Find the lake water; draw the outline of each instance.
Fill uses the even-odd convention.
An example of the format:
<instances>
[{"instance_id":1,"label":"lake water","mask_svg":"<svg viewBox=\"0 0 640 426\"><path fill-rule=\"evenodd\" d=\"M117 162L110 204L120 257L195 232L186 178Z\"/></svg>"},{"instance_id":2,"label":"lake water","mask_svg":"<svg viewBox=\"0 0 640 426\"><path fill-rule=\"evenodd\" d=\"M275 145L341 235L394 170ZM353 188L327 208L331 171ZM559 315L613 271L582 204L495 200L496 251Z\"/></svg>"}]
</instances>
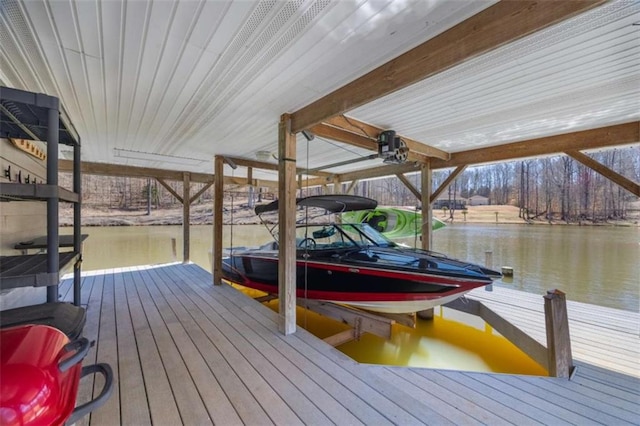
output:
<instances>
[{"instance_id":1,"label":"lake water","mask_svg":"<svg viewBox=\"0 0 640 426\"><path fill-rule=\"evenodd\" d=\"M543 295L549 289L558 288L566 293L568 299L638 312L640 280L640 233L639 228L455 224L434 233L434 250L477 263L484 263L486 251L493 251L493 267L512 266L515 272L513 279L500 281L496 284ZM449 309L436 308L434 321L419 320L416 329L395 325L391 341L367 334L359 341L342 345L338 349L360 362L520 374L545 375L545 370L478 318ZM166 263L182 259L182 230L180 226L157 226L153 227L89 227L82 230L90 236L84 244L83 271L135 265ZM224 228L223 247L257 245L272 239L262 225L239 225ZM213 240L211 226L191 226L191 260L210 271L209 251ZM324 319L298 308L298 324L322 338L342 331L345 326L334 321ZM60 233L70 233L70 228L63 228ZM407 239L404 243L413 244L415 239ZM269 305L276 310L277 300Z\"/></svg>"},{"instance_id":2,"label":"lake water","mask_svg":"<svg viewBox=\"0 0 640 426\"><path fill-rule=\"evenodd\" d=\"M515 270L513 279L504 279L496 284L543 295L547 290L557 288L566 293L567 299L637 312L639 308L640 278L640 229L636 227L607 227L524 225L456 224L433 233L433 249L453 257L484 264L486 251L493 252L493 267L510 266ZM90 235L84 246L83 270L92 270L134 265L164 263L182 259L182 228L177 226L89 227L82 230ZM233 227L224 226L223 247L256 245L269 241L271 237L262 225L238 225ZM210 271L209 253L213 238L211 226L191 226L191 261ZM173 253L172 238L176 239L176 254ZM404 243L414 245L414 239L405 239ZM63 228L60 233L70 233L70 228Z\"/></svg>"}]
</instances>

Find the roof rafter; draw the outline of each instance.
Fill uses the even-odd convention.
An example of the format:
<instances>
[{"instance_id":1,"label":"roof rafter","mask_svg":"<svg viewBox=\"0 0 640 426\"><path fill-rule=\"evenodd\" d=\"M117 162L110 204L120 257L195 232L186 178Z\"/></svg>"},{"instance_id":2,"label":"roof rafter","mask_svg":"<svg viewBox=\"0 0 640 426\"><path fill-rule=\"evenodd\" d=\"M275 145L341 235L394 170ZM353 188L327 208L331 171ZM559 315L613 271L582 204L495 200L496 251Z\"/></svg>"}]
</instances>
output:
<instances>
[{"instance_id":1,"label":"roof rafter","mask_svg":"<svg viewBox=\"0 0 640 426\"><path fill-rule=\"evenodd\" d=\"M432 169L438 169L470 164L477 164L562 153L568 150L584 150L609 147L638 142L640 141L640 122L636 121L628 123L581 131L539 138L484 148L454 153L449 161L444 161L432 158Z\"/></svg>"},{"instance_id":2,"label":"roof rafter","mask_svg":"<svg viewBox=\"0 0 640 426\"><path fill-rule=\"evenodd\" d=\"M638 197L640 197L640 185L600 163L587 155L578 151L570 151L570 150L565 153L577 161L588 167L632 193Z\"/></svg>"},{"instance_id":3,"label":"roof rafter","mask_svg":"<svg viewBox=\"0 0 640 426\"><path fill-rule=\"evenodd\" d=\"M605 0L590 0L545 2L531 1L500 1L455 26L355 80L295 112L291 116L292 132L296 133L335 116L377 99L441 72L463 62L595 7L605 2Z\"/></svg>"},{"instance_id":4,"label":"roof rafter","mask_svg":"<svg viewBox=\"0 0 640 426\"><path fill-rule=\"evenodd\" d=\"M502 161L514 160L522 158L562 153L568 151L577 151L602 148L607 148L640 142L640 122L636 121L628 123L528 140L490 147L454 153L449 161L430 159L432 170ZM389 176L399 173L415 172L418 166L412 161L404 164L391 166L382 166L340 174L339 177L341 182L348 182L354 179L363 179Z\"/></svg>"},{"instance_id":5,"label":"roof rafter","mask_svg":"<svg viewBox=\"0 0 640 426\"><path fill-rule=\"evenodd\" d=\"M212 174L170 170L115 164L88 162L81 162L81 172L85 174L128 177L149 178L161 179L179 181L183 181L184 177L184 173L189 173L191 183L203 183L208 184L214 181L214 175ZM277 187L277 181L261 180L224 176L224 184L246 185L270 187ZM59 172L73 172L73 162L70 160L59 160Z\"/></svg>"},{"instance_id":6,"label":"roof rafter","mask_svg":"<svg viewBox=\"0 0 640 426\"><path fill-rule=\"evenodd\" d=\"M371 138L376 142L378 136L384 129L358 120L344 115L340 115L327 119L322 123ZM404 136L397 134L403 140L404 140L411 152L422 156L439 158L445 160L450 159L450 153ZM377 149L377 142L374 148ZM419 157L415 160L419 160Z\"/></svg>"}]
</instances>

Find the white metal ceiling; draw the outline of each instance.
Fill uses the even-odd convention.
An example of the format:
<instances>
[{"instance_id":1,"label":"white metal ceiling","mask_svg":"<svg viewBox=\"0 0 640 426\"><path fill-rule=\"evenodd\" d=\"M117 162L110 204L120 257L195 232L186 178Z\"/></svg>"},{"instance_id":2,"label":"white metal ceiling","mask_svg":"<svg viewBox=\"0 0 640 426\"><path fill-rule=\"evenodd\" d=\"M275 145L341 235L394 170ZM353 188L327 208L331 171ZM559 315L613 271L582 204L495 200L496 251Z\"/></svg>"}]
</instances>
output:
<instances>
[{"instance_id":1,"label":"white metal ceiling","mask_svg":"<svg viewBox=\"0 0 640 426\"><path fill-rule=\"evenodd\" d=\"M219 154L255 159L257 151L277 152L277 125L280 114L296 110L491 5L493 1L409 0L324 0L164 1L0 0L0 79L6 85L60 96L83 140L83 160L195 171L212 172L212 156ZM516 42L353 111L348 114L451 152L576 130L640 119L640 25L640 3L636 1L614 2ZM298 166L316 167L366 155L370 152L317 138L309 143L299 135ZM380 163L376 160L333 169L337 172ZM257 178L274 179L275 173L253 174Z\"/></svg>"}]
</instances>

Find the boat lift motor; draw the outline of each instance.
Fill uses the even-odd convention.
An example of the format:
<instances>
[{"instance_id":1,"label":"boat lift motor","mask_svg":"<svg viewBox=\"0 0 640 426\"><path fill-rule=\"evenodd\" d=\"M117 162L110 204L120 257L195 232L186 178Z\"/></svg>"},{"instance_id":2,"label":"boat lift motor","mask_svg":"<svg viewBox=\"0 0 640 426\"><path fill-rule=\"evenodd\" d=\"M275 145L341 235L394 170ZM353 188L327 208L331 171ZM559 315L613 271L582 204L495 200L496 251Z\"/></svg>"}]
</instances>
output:
<instances>
[{"instance_id":1,"label":"boat lift motor","mask_svg":"<svg viewBox=\"0 0 640 426\"><path fill-rule=\"evenodd\" d=\"M404 141L398 136L394 130L387 130L380 133L377 140L378 144L378 157L383 159L383 163L394 164L401 164L406 162L408 157L409 149Z\"/></svg>"}]
</instances>

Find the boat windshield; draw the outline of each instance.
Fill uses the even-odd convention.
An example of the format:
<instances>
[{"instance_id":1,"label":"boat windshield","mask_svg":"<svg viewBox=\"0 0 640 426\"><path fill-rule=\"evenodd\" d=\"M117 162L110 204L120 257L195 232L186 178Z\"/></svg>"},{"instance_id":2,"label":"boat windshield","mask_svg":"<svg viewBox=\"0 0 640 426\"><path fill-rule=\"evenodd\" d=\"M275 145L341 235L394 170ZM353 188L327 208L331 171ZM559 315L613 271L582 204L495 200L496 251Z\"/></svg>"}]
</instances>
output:
<instances>
[{"instance_id":1,"label":"boat windshield","mask_svg":"<svg viewBox=\"0 0 640 426\"><path fill-rule=\"evenodd\" d=\"M373 245L383 247L390 247L396 245L378 231L366 223L359 223L357 224L346 224L342 225L343 230L344 230L350 234L357 232L359 236L357 241L359 245L364 246Z\"/></svg>"},{"instance_id":2,"label":"boat windshield","mask_svg":"<svg viewBox=\"0 0 640 426\"><path fill-rule=\"evenodd\" d=\"M327 249L376 246L383 247L391 247L396 245L364 222L355 224L345 224L311 225L297 228L296 237L297 247L307 249Z\"/></svg>"}]
</instances>

